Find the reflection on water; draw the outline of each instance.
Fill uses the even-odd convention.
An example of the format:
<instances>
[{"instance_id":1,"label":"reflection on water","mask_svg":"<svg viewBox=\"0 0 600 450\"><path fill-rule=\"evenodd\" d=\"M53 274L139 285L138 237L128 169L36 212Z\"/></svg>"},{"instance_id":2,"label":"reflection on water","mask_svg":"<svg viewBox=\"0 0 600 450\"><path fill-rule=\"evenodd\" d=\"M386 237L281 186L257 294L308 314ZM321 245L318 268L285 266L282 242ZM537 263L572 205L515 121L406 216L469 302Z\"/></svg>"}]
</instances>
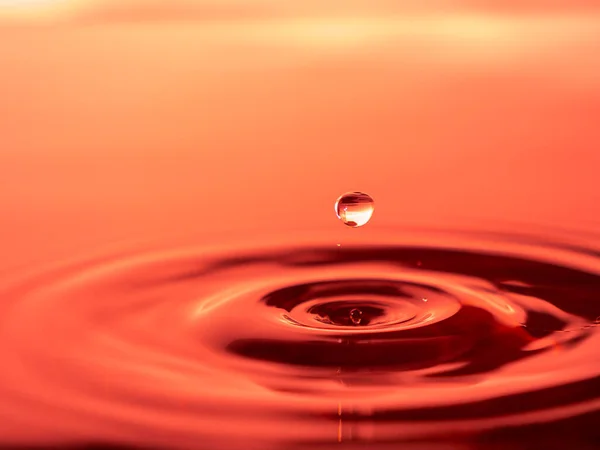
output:
<instances>
[{"instance_id":1,"label":"reflection on water","mask_svg":"<svg viewBox=\"0 0 600 450\"><path fill-rule=\"evenodd\" d=\"M600 329L595 321L599 312L600 262L593 246L582 248L509 235L431 233L398 231L355 245L337 247L328 233L315 234L304 245L289 241L176 249L125 255L86 262L4 282L0 347L5 368L0 375L1 415L11 425L3 431L10 443L58 445L97 442L169 448L232 448L289 448L368 443L370 448L388 448L391 442L412 446L459 445L451 448L476 448L487 440L515 439L511 445L528 444L515 436L549 431L577 417L577 444L587 444L600 405L598 348Z\"/></svg>"}]
</instances>

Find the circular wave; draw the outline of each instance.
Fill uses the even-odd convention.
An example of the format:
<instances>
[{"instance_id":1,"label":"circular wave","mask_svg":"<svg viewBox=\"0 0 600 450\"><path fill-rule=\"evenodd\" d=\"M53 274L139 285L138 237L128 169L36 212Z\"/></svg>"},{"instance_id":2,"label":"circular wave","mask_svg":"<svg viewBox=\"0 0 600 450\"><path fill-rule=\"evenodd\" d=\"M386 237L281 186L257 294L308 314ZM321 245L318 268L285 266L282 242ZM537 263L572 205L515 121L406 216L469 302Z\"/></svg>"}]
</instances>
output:
<instances>
[{"instance_id":1,"label":"circular wave","mask_svg":"<svg viewBox=\"0 0 600 450\"><path fill-rule=\"evenodd\" d=\"M257 245L136 254L78 264L5 285L0 306L0 353L4 368L0 376L0 442L27 445L106 441L111 443L176 448L221 448L233 445L255 448L327 444L340 442L380 444L474 438L501 430L544 424L595 414L600 410L599 372L600 259L594 249L503 235L431 233L395 233L372 242L339 247L326 236L296 247L284 242Z\"/></svg>"}]
</instances>

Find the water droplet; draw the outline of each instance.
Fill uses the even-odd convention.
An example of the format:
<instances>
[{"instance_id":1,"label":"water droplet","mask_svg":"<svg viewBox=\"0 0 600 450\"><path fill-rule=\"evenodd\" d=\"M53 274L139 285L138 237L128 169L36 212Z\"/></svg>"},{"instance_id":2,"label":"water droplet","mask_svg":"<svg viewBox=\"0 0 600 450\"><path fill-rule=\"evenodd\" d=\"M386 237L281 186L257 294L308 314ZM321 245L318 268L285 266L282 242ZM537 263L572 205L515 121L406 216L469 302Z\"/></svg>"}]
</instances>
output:
<instances>
[{"instance_id":1,"label":"water droplet","mask_svg":"<svg viewBox=\"0 0 600 450\"><path fill-rule=\"evenodd\" d=\"M350 318L351 320L354 325L358 325L361 323L362 317L362 311L359 309L355 308L350 311Z\"/></svg>"},{"instance_id":2,"label":"water droplet","mask_svg":"<svg viewBox=\"0 0 600 450\"><path fill-rule=\"evenodd\" d=\"M345 224L351 227L359 227L365 225L371 219L374 209L374 201L369 195L361 192L348 192L339 197L335 204L335 211L338 218Z\"/></svg>"},{"instance_id":3,"label":"water droplet","mask_svg":"<svg viewBox=\"0 0 600 450\"><path fill-rule=\"evenodd\" d=\"M422 300L423 302L427 302L429 300L427 298L423 298Z\"/></svg>"}]
</instances>

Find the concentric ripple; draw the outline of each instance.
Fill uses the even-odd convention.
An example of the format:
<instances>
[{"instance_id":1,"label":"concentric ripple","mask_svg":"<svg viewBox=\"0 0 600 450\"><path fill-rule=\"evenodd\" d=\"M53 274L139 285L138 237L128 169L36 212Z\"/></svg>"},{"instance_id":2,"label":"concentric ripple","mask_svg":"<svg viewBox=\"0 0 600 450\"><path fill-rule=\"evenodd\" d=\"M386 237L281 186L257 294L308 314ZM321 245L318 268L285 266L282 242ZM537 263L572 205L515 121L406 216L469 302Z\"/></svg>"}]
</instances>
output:
<instances>
[{"instance_id":1,"label":"concentric ripple","mask_svg":"<svg viewBox=\"0 0 600 450\"><path fill-rule=\"evenodd\" d=\"M600 408L600 326L600 259L594 248L499 234L396 232L373 241L338 247L329 235L292 245L291 241L261 242L257 245L147 252L85 262L4 283L0 314L0 355L4 364L0 377L0 442L18 445L61 445L94 442L173 448L289 448L294 446L368 442L371 449L390 444L459 442L467 449L498 432L547 425L549 429L576 417L582 425L597 419Z\"/></svg>"}]
</instances>

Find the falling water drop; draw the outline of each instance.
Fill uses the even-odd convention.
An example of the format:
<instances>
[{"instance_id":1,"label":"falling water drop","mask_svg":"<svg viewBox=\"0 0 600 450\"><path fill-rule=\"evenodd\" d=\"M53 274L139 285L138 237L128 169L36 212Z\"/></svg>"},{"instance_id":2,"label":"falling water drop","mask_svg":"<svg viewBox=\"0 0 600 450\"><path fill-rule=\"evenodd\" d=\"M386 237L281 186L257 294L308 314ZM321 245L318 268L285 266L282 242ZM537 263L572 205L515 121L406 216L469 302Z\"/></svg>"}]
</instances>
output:
<instances>
[{"instance_id":1,"label":"falling water drop","mask_svg":"<svg viewBox=\"0 0 600 450\"><path fill-rule=\"evenodd\" d=\"M374 209L374 201L369 195L361 192L348 192L339 197L335 204L335 211L338 218L345 224L351 227L359 227L365 225L371 219Z\"/></svg>"},{"instance_id":2,"label":"falling water drop","mask_svg":"<svg viewBox=\"0 0 600 450\"><path fill-rule=\"evenodd\" d=\"M358 325L361 323L362 317L362 312L361 310L357 308L353 308L350 312L350 318L352 322L354 325Z\"/></svg>"}]
</instances>

